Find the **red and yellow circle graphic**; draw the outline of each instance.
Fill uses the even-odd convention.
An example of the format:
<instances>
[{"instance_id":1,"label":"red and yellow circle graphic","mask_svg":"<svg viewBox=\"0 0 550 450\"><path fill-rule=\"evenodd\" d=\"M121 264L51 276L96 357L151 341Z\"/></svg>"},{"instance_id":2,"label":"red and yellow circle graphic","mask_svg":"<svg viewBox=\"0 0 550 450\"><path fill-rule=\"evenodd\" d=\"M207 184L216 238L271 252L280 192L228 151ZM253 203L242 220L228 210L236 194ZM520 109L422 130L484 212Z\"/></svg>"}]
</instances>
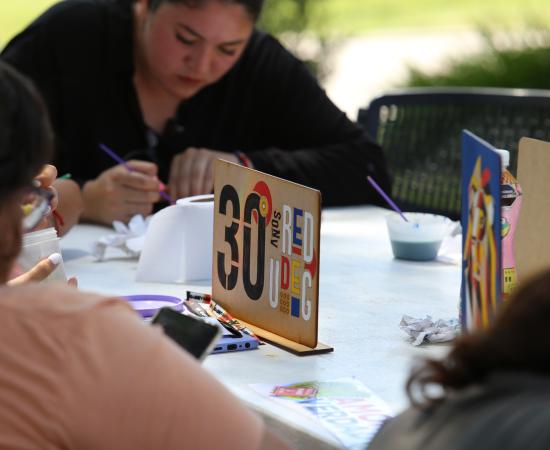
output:
<instances>
[{"instance_id":1,"label":"red and yellow circle graphic","mask_svg":"<svg viewBox=\"0 0 550 450\"><path fill-rule=\"evenodd\" d=\"M272 213L272 199L271 195L270 190L266 183L260 180L254 187L253 191L260 195L259 208L261 216L265 218L267 226L270 222Z\"/></svg>"}]
</instances>

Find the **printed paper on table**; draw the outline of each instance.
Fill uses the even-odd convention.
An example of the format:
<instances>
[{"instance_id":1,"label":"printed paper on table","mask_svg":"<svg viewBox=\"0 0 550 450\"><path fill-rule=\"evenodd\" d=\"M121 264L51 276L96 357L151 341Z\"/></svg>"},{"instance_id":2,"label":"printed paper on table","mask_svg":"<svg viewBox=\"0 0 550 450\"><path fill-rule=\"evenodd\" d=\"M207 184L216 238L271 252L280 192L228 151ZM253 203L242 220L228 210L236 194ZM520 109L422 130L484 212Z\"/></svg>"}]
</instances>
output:
<instances>
[{"instance_id":1,"label":"printed paper on table","mask_svg":"<svg viewBox=\"0 0 550 450\"><path fill-rule=\"evenodd\" d=\"M288 384L277 386L262 384L251 385L256 391L305 414L312 415L348 449L365 449L366 445L374 436L384 421L393 415L388 405L358 380L354 378L344 378L330 381L316 381Z\"/></svg>"}]
</instances>

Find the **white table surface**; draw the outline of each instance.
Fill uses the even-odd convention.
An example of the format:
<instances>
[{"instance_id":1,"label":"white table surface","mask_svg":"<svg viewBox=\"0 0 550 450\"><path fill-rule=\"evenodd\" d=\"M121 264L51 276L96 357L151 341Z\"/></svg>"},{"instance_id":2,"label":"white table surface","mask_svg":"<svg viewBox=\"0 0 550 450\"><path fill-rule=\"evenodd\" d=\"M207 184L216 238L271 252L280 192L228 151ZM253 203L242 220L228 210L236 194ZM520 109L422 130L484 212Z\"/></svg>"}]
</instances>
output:
<instances>
[{"instance_id":1,"label":"white table surface","mask_svg":"<svg viewBox=\"0 0 550 450\"><path fill-rule=\"evenodd\" d=\"M416 357L441 356L448 347L444 345L413 347L398 326L402 316L423 317L428 314L437 319L457 317L460 285L460 266L436 262L414 262L395 260L392 255L384 218L388 211L375 207L364 206L323 210L322 216L320 262L319 341L334 346L334 353L314 356L299 357L268 344L258 350L208 356L203 364L206 368L250 406L262 413L270 424L285 434L297 448L337 448L336 441L314 421L290 411L253 391L249 385L257 383L284 384L303 381L326 380L355 376L390 405L395 413L407 407L404 385L412 363ZM91 242L111 230L91 225L79 225L61 240L67 275L78 277L80 289L109 294L168 294L184 297L187 289L210 293L210 281L187 285L141 283L134 282L138 262L115 250L108 250L106 262L95 262L89 251Z\"/></svg>"}]
</instances>

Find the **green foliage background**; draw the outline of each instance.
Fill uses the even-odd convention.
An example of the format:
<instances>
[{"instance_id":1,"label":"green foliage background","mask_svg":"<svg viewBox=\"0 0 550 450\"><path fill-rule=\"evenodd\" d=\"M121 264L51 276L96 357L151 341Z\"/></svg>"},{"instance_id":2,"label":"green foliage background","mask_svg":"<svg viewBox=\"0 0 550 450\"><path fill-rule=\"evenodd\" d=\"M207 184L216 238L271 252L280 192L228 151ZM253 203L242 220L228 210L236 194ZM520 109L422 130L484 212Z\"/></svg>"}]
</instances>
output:
<instances>
[{"instance_id":1,"label":"green foliage background","mask_svg":"<svg viewBox=\"0 0 550 450\"><path fill-rule=\"evenodd\" d=\"M466 59L450 61L446 70L436 74L427 74L414 68L410 70L408 85L413 86L473 86L496 87L509 87L543 89L550 89L550 28L532 27L529 32L522 35L510 32L506 35L492 33L487 30L481 30L485 43L483 51Z\"/></svg>"},{"instance_id":2,"label":"green foliage background","mask_svg":"<svg viewBox=\"0 0 550 450\"><path fill-rule=\"evenodd\" d=\"M453 1L439 0L266 0L264 15L262 22L269 30L277 32L288 30L300 31L305 29L316 34L341 35L346 36L363 34L378 30L405 28L444 27L452 25L470 25L475 24L497 26L516 27L533 17L543 23L550 24L550 5L547 0L457 0ZM33 18L57 0L0 0L0 45L4 43Z\"/></svg>"}]
</instances>

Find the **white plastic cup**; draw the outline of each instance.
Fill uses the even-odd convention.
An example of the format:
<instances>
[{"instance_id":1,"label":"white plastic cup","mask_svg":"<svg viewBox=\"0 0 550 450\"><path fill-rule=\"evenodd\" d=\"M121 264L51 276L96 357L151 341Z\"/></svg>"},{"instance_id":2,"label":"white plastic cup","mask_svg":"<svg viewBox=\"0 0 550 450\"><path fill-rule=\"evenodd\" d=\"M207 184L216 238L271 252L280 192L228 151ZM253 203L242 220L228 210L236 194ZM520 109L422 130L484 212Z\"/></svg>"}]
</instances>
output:
<instances>
[{"instance_id":1,"label":"white plastic cup","mask_svg":"<svg viewBox=\"0 0 550 450\"><path fill-rule=\"evenodd\" d=\"M432 260L436 258L443 239L451 230L452 222L449 218L439 215L423 213L404 213L409 222L403 220L398 214L391 214L386 217L389 235L393 253L395 258L408 260L425 261Z\"/></svg>"},{"instance_id":2,"label":"white plastic cup","mask_svg":"<svg viewBox=\"0 0 550 450\"><path fill-rule=\"evenodd\" d=\"M144 282L183 283L191 281L212 279L212 260L214 201L213 195L207 194L178 199L176 204L165 208L155 214L151 220L146 234L143 248L140 257L135 281Z\"/></svg>"},{"instance_id":3,"label":"white plastic cup","mask_svg":"<svg viewBox=\"0 0 550 450\"><path fill-rule=\"evenodd\" d=\"M20 267L25 271L27 271L34 267L40 261L55 253L61 254L59 242L61 242L57 235L55 228L51 227L45 229L24 234L23 236L22 249L17 261ZM44 281L48 282L53 281L67 281L66 274L64 268L63 259L55 269Z\"/></svg>"}]
</instances>

